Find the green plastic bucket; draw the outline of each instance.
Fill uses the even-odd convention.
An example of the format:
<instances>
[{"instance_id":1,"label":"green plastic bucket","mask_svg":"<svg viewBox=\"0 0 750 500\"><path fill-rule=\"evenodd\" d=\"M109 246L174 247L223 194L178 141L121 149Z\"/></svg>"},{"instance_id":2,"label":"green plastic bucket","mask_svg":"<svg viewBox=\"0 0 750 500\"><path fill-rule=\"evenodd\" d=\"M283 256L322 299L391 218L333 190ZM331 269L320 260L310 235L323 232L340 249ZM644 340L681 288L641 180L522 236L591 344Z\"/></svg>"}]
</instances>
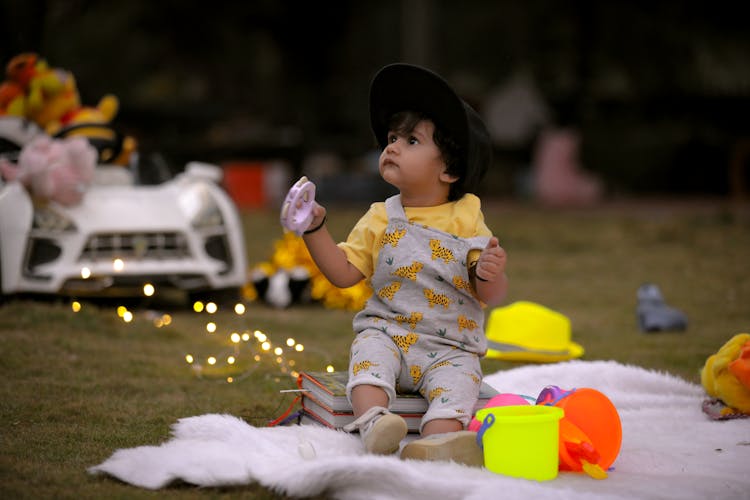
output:
<instances>
[{"instance_id":1,"label":"green plastic bucket","mask_svg":"<svg viewBox=\"0 0 750 500\"><path fill-rule=\"evenodd\" d=\"M495 473L540 481L553 480L558 473L559 420L563 418L564 412L560 407L539 405L522 405L485 408L477 411L476 417L482 424L477 436L477 440L483 448L485 468Z\"/></svg>"}]
</instances>

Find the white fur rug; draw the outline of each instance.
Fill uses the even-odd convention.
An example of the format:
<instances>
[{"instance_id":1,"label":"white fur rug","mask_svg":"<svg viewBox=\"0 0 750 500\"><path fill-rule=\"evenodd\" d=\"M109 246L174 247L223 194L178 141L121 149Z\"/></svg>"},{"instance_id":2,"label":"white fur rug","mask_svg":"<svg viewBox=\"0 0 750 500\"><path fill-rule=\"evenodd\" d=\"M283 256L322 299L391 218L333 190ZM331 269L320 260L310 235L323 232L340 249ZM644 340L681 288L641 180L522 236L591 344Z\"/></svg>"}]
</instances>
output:
<instances>
[{"instance_id":1,"label":"white fur rug","mask_svg":"<svg viewBox=\"0 0 750 500\"><path fill-rule=\"evenodd\" d=\"M607 479L597 481L581 473L560 473L556 479L542 483L498 475L486 470L449 463L402 461L395 457L365 455L358 436L312 426L256 428L233 416L212 414L181 419L173 426L173 438L161 445L118 450L106 461L89 469L92 474L106 474L142 488L159 489L179 480L206 487L258 483L284 494L300 497L322 494L336 499L433 499L554 498L577 500L596 499L750 499L750 419L711 421L701 411L703 388L672 376L612 362L572 362L522 367L486 376L488 383L500 391L536 396L544 386L553 384L567 389L590 387L605 393L617 407L623 426L622 448ZM306 441L315 449L315 457L305 459L297 448Z\"/></svg>"}]
</instances>

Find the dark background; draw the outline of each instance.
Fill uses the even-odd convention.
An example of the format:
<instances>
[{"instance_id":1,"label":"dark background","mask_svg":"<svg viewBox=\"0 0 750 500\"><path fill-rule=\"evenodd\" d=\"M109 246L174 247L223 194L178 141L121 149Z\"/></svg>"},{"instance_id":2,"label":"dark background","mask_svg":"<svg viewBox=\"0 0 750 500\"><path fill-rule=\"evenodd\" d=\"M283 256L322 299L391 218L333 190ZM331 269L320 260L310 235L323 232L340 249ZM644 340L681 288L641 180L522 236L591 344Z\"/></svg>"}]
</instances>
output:
<instances>
[{"instance_id":1,"label":"dark background","mask_svg":"<svg viewBox=\"0 0 750 500\"><path fill-rule=\"evenodd\" d=\"M95 105L104 94L113 93L121 100L115 125L138 139L142 152L161 151L177 169L191 158L221 163L233 159L282 158L299 171L310 156L326 153L340 158L343 171L355 169L374 144L368 125L367 96L369 81L380 66L401 60L426 65L442 74L481 113L487 113L490 96L524 73L543 103L547 118L513 141L496 140L496 164L484 190L497 195L515 194L517 176L527 168L536 135L543 125L574 127L582 133L581 164L604 179L609 194L724 195L748 188L748 161L741 148L750 138L750 8L746 2L530 1L365 0L356 2L272 1L226 2L68 0L0 0L0 59L3 65L16 53L35 50L53 66L73 71L84 105ZM730 185L729 164L735 160L746 179Z\"/></svg>"}]
</instances>

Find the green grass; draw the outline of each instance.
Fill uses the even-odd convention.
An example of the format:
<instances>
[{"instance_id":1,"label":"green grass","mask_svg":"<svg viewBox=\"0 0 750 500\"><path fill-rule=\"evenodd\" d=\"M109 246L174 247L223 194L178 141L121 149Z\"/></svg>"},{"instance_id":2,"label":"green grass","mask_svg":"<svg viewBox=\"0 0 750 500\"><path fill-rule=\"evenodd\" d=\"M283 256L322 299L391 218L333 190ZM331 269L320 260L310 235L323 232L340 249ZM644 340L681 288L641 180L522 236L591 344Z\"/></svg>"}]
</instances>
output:
<instances>
[{"instance_id":1,"label":"green grass","mask_svg":"<svg viewBox=\"0 0 750 500\"><path fill-rule=\"evenodd\" d=\"M216 315L196 314L173 300L130 305L136 319L126 324L115 312L115 303L84 304L81 311L73 314L68 301L15 300L0 307L0 423L0 497L9 498L284 498L258 486L207 490L181 484L156 493L87 474L85 469L104 460L117 448L163 443L176 419L207 413L230 413L259 426L280 415L293 398L278 391L293 387L293 378L282 373L273 356L265 355L259 363L246 361L250 344L242 344L237 369L215 368L205 365L206 356L232 353L229 331L262 330L278 346L290 336L307 347L303 353L284 355L284 361L295 360L297 370L319 370L329 363L342 370L347 366L352 312L309 305L278 311L253 302L243 317L221 309ZM587 360L610 359L672 373L697 383L703 361L733 334L750 330L750 224L747 212L732 212L718 203L678 204L613 204L594 211L550 211L523 205L487 203L486 218L508 252L511 286L507 302L529 299L561 312L572 320L574 340L584 346ZM687 313L690 327L684 333L639 333L635 320L636 288L646 280L659 284L668 302ZM274 239L280 236L276 212L251 212L244 217L251 263L269 258ZM332 208L328 221L336 238L343 238L362 210ZM147 312L154 309L173 314L171 325L157 329ZM482 362L486 374L518 365L507 362L488 360ZM183 357L189 352L205 367L200 378ZM204 324L211 319L219 325L217 333L208 335ZM225 376L235 376L235 383L226 383Z\"/></svg>"}]
</instances>

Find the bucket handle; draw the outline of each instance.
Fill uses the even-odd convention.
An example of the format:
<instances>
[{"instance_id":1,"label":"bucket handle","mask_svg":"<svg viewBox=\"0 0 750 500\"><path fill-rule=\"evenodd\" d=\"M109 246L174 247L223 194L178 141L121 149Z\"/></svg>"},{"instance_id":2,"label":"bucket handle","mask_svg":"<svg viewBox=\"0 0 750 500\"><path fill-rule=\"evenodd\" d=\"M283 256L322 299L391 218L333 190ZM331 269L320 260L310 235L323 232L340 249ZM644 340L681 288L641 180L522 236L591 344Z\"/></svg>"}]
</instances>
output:
<instances>
[{"instance_id":1,"label":"bucket handle","mask_svg":"<svg viewBox=\"0 0 750 500\"><path fill-rule=\"evenodd\" d=\"M555 385L548 385L540 393L536 401L537 405L555 406L560 400L575 392L576 388L566 391Z\"/></svg>"},{"instance_id":2,"label":"bucket handle","mask_svg":"<svg viewBox=\"0 0 750 500\"><path fill-rule=\"evenodd\" d=\"M495 417L493 413L488 413L485 417L477 434L476 439L478 444L481 449L483 449L483 436L486 431L493 425L495 421Z\"/></svg>"}]
</instances>

